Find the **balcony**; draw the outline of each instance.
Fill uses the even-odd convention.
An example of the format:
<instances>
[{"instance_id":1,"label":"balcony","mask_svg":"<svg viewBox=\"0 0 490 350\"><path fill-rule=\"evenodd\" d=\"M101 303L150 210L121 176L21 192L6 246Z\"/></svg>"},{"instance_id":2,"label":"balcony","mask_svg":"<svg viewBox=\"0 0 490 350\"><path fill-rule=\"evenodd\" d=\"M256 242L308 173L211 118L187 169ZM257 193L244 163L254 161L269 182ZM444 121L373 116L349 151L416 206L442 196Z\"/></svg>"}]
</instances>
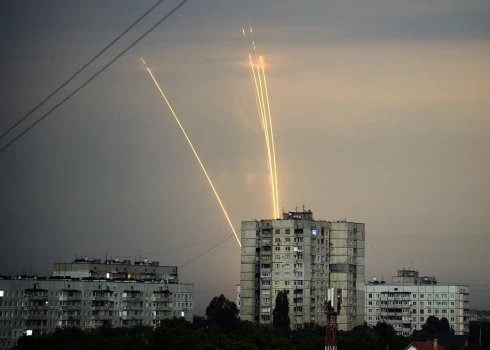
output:
<instances>
[{"instance_id":1,"label":"balcony","mask_svg":"<svg viewBox=\"0 0 490 350\"><path fill-rule=\"evenodd\" d=\"M82 306L80 305L63 305L59 307L62 310L81 310L82 308Z\"/></svg>"}]
</instances>

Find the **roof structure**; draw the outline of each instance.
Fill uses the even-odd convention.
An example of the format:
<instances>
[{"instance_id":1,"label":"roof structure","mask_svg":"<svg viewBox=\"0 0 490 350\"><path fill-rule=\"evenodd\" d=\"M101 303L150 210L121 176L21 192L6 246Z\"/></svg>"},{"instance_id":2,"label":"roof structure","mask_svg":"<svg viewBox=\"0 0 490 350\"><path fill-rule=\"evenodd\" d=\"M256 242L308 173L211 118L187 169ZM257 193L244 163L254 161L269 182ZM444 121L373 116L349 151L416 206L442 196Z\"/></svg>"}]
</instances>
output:
<instances>
[{"instance_id":1,"label":"roof structure","mask_svg":"<svg viewBox=\"0 0 490 350\"><path fill-rule=\"evenodd\" d=\"M433 343L429 342L419 341L415 341L417 342L412 342L406 349L406 350L414 348L420 350L435 350ZM437 350L445 350L443 346L439 344L437 346Z\"/></svg>"}]
</instances>

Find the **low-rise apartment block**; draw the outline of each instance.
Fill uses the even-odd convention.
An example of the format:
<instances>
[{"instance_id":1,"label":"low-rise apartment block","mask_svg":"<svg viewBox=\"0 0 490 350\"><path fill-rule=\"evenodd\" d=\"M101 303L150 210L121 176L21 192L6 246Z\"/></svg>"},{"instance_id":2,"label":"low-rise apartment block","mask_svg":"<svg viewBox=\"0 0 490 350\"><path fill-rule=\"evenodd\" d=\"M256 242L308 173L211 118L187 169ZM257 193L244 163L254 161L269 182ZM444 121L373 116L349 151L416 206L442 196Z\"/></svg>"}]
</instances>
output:
<instances>
[{"instance_id":1,"label":"low-rise apartment block","mask_svg":"<svg viewBox=\"0 0 490 350\"><path fill-rule=\"evenodd\" d=\"M61 267L57 265L56 276L47 277L25 276L8 277L0 275L0 349L11 349L22 334L33 335L54 331L58 327L76 326L83 329L105 325L121 326L146 325L158 325L161 320L176 317L182 317L192 322L194 310L194 285L178 283L177 267L160 267L173 272L173 278L163 275L161 279L133 279L135 274L126 278L113 278L120 269L133 271L135 265L126 262L119 264L111 264L108 260L102 275L82 277L76 274L74 278L71 274L60 275ZM151 273L156 264L142 262L138 267ZM89 266L89 271L101 271L101 267L96 264ZM90 263L86 261L78 266Z\"/></svg>"},{"instance_id":2,"label":"low-rise apartment block","mask_svg":"<svg viewBox=\"0 0 490 350\"><path fill-rule=\"evenodd\" d=\"M388 284L383 281L372 281L365 285L365 320L369 326L373 326L380 322L385 322L393 326L397 333L407 336L412 334L414 330L421 330L429 316L435 316L439 318L446 318L456 335L469 335L469 286L463 285L438 284L434 276L420 277L417 270L398 270L398 275L393 277L392 283Z\"/></svg>"}]
</instances>

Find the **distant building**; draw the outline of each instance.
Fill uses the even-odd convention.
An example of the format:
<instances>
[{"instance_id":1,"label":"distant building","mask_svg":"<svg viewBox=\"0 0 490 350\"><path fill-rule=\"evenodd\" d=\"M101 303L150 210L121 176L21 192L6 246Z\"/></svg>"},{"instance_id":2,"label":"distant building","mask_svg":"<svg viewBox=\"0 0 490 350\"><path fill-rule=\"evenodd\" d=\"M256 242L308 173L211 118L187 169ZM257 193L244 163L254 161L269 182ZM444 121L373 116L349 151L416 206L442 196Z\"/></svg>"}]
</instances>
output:
<instances>
[{"instance_id":1,"label":"distant building","mask_svg":"<svg viewBox=\"0 0 490 350\"><path fill-rule=\"evenodd\" d=\"M133 265L131 260L124 260L120 261L116 256L115 260L110 259L103 261L100 259L95 259L91 260L86 257L83 259L77 259L70 263L53 263L53 276L80 278L84 278L91 277L96 278L150 280L162 280L166 279L172 283L178 283L177 266L160 266L158 261L149 262L146 258L141 261L135 261Z\"/></svg>"},{"instance_id":2,"label":"distant building","mask_svg":"<svg viewBox=\"0 0 490 350\"><path fill-rule=\"evenodd\" d=\"M284 289L289 297L290 327L297 330L309 322L325 325L324 305L328 289L335 289L336 300L332 300L333 305L340 312L337 318L339 330L349 330L364 323L364 234L364 224L344 221L332 222L314 219L311 211L283 213L283 219L252 221L243 221L241 227L241 263L240 310L241 319L268 327L272 325L276 294Z\"/></svg>"},{"instance_id":3,"label":"distant building","mask_svg":"<svg viewBox=\"0 0 490 350\"><path fill-rule=\"evenodd\" d=\"M12 277L0 276L0 349L10 349L15 345L18 338L23 334L31 335L42 334L53 331L58 327L76 326L84 329L109 324L114 326L157 325L164 319L180 316L192 322L194 310L194 285L178 283L177 268L160 266L156 263L143 262L135 266L127 261L116 265L109 261L103 263L93 262L76 262L72 264L55 264L56 271L52 272L57 276L47 277L25 276ZM127 272L126 278L120 278L120 272ZM153 272L157 278L153 279L148 278ZM60 271L68 272L65 277ZM162 270L168 274L161 275Z\"/></svg>"},{"instance_id":4,"label":"distant building","mask_svg":"<svg viewBox=\"0 0 490 350\"><path fill-rule=\"evenodd\" d=\"M439 285L434 277L420 277L418 270L398 270L398 275L393 277L392 283L388 284L383 281L372 281L365 285L365 320L371 327L383 321L393 326L399 334L407 336L412 334L414 330L420 330L429 316L435 316L439 318L447 318L451 327L457 335L469 334L469 285Z\"/></svg>"}]
</instances>

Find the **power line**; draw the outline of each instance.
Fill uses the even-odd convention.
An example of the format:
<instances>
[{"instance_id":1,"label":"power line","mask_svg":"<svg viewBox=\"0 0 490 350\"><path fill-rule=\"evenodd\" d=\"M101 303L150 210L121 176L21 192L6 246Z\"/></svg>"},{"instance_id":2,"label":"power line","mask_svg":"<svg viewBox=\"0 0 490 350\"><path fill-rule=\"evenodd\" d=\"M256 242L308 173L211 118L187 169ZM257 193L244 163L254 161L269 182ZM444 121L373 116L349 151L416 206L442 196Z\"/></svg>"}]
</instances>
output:
<instances>
[{"instance_id":1,"label":"power line","mask_svg":"<svg viewBox=\"0 0 490 350\"><path fill-rule=\"evenodd\" d=\"M164 0L160 0L149 9L118 36L110 43L77 71L67 80L31 110L11 127L0 136L0 141L16 127L27 118L40 107L70 82L87 67L103 54L107 50L123 36L129 31L144 18Z\"/></svg>"},{"instance_id":2,"label":"power line","mask_svg":"<svg viewBox=\"0 0 490 350\"><path fill-rule=\"evenodd\" d=\"M217 236L195 243L191 244L168 249L159 251L142 253L144 254L142 255L148 256L161 254L167 252L173 251L186 248L193 246L199 245L216 239L224 236L229 234L222 234L218 236ZM132 257L136 255L131 255L123 256L120 258L123 258Z\"/></svg>"},{"instance_id":3,"label":"power line","mask_svg":"<svg viewBox=\"0 0 490 350\"><path fill-rule=\"evenodd\" d=\"M199 255L192 259L180 266L178 267L181 268L185 266L194 261L203 255L207 253L216 248L227 241L228 240L234 236L234 234L232 234L222 241L209 249L205 251Z\"/></svg>"},{"instance_id":4,"label":"power line","mask_svg":"<svg viewBox=\"0 0 490 350\"><path fill-rule=\"evenodd\" d=\"M369 235L365 235L365 236L373 249L379 259L384 267L387 273L388 272L389 274L389 271L386 266L384 262L381 258L374 246L370 240L368 236Z\"/></svg>"},{"instance_id":5,"label":"power line","mask_svg":"<svg viewBox=\"0 0 490 350\"><path fill-rule=\"evenodd\" d=\"M146 36L169 17L174 13L187 2L190 0L183 0L166 15L130 45L93 75L84 83L76 89L42 116L27 128L8 143L4 147L0 149L0 154L9 147L20 138L37 125L59 107L79 91L87 85L118 59L133 47Z\"/></svg>"}]
</instances>

